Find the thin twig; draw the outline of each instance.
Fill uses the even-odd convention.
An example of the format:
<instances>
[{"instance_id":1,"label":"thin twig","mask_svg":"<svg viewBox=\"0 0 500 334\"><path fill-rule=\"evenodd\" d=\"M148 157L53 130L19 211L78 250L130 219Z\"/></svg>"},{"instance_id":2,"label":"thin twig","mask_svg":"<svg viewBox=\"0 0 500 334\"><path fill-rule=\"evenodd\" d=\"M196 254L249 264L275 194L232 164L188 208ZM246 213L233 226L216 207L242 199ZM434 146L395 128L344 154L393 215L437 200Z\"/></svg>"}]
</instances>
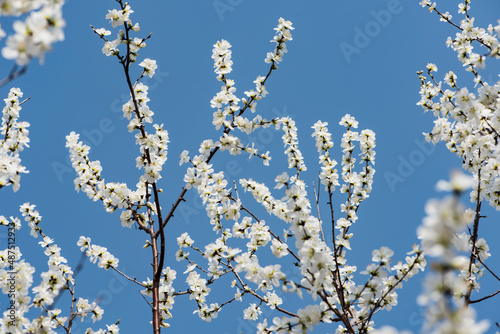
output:
<instances>
[{"instance_id":1,"label":"thin twig","mask_svg":"<svg viewBox=\"0 0 500 334\"><path fill-rule=\"evenodd\" d=\"M499 292L500 294L500 290L497 290L497 291L489 295L476 300L470 300L469 302L470 304L475 303L477 303L490 298L498 294Z\"/></svg>"},{"instance_id":2,"label":"thin twig","mask_svg":"<svg viewBox=\"0 0 500 334\"><path fill-rule=\"evenodd\" d=\"M320 192L320 181L318 181L318 190L316 191L315 183L313 181L313 189L315 197L316 202L316 206L318 215L318 219L320 227L320 230L323 242L325 242L325 238L324 234L323 227L320 214L319 202Z\"/></svg>"},{"instance_id":3,"label":"thin twig","mask_svg":"<svg viewBox=\"0 0 500 334\"><path fill-rule=\"evenodd\" d=\"M25 65L21 67L22 68L18 70L19 67L16 63L11 70L11 71L8 76L1 81L0 82L0 87L2 87L22 75L27 71L28 65Z\"/></svg>"},{"instance_id":4,"label":"thin twig","mask_svg":"<svg viewBox=\"0 0 500 334\"><path fill-rule=\"evenodd\" d=\"M133 282L141 286L142 287L147 288L147 285L138 281L134 278L132 278L128 276L122 272L118 269L112 266L110 267L115 270L118 273L128 280Z\"/></svg>"}]
</instances>

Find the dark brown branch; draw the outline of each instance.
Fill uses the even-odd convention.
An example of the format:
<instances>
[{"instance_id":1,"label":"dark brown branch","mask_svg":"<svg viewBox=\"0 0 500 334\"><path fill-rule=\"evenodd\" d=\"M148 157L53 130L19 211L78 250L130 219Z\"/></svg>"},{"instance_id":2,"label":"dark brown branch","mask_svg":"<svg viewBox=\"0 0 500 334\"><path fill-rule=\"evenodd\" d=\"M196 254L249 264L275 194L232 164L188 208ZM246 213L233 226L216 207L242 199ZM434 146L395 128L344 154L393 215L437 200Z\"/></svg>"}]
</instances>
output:
<instances>
[{"instance_id":1,"label":"dark brown branch","mask_svg":"<svg viewBox=\"0 0 500 334\"><path fill-rule=\"evenodd\" d=\"M469 304L477 303L490 298L498 294L499 292L500 294L500 290L497 290L497 291L489 295L476 300L469 300Z\"/></svg>"},{"instance_id":2,"label":"dark brown branch","mask_svg":"<svg viewBox=\"0 0 500 334\"><path fill-rule=\"evenodd\" d=\"M477 248L476 244L478 237L478 233L479 223L481 216L480 217L481 203L481 185L480 187L481 179L481 168L479 168L478 173L478 180L476 205L475 216L471 238L472 247L469 261L469 265L468 272L470 276L472 273L472 267L475 262L476 258ZM470 283L464 296L465 305L469 305L471 301L470 297L474 286ZM478 155L480 156L481 152L480 149Z\"/></svg>"}]
</instances>

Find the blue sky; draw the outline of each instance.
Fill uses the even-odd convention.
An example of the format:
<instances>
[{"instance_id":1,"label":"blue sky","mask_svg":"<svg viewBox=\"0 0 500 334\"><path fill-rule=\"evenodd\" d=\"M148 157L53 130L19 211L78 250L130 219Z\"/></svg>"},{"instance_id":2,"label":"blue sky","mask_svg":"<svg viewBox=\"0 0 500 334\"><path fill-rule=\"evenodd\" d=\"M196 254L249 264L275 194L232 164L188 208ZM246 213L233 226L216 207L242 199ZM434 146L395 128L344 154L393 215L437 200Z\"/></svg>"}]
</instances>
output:
<instances>
[{"instance_id":1,"label":"blue sky","mask_svg":"<svg viewBox=\"0 0 500 334\"><path fill-rule=\"evenodd\" d=\"M340 160L339 146L342 130L338 123L344 114L351 113L360 123L360 129L371 128L377 135L376 175L372 195L360 208L349 258L360 272L370 260L372 249L387 246L395 250L394 261L402 260L412 244L417 242L416 229L424 216L424 204L430 197L443 196L433 190L438 179L447 178L451 169L460 167L461 162L441 145L434 147L424 141L422 132L431 130L433 117L417 106L419 83L416 73L432 61L439 67L438 78L453 69L463 84L470 84L472 78L462 70L453 51L445 46L446 37L455 34L454 28L439 21L438 17L410 0L358 1L238 0L180 1L143 1L132 2L132 20L141 24L140 38L154 32L138 59L154 58L159 65L156 76L146 82L150 87L150 107L155 113L154 122L164 124L170 135L169 157L161 180L163 208L169 208L180 192L185 167L178 167L178 156L185 149L194 152L203 139L216 138L209 101L222 85L215 78L211 56L212 44L223 38L232 44L233 78L240 94L254 87L253 80L269 70L263 59L274 46L270 42L279 17L292 21L295 29L284 60L265 85L270 95L258 103L257 112L267 118L288 115L294 118L299 129L299 140L309 171L304 175L309 185L316 181L318 166L311 126L319 119L328 122L335 141L334 156ZM101 161L105 180L135 185L140 174L134 165L138 150L121 114L121 106L128 98L124 76L116 60L101 53L102 43L89 27L110 27L104 18L108 9L117 8L114 1L71 1L63 9L67 24L65 42L56 44L43 65L33 62L25 75L14 82L31 100L22 107L21 118L31 123L30 131L31 147L20 156L30 173L22 176L21 189L16 193L4 188L0 193L0 215L18 215L17 207L27 201L35 204L43 217L42 228L63 249L62 253L75 268L81 254L76 244L80 235L88 236L120 259L120 266L125 272L141 281L150 275L150 252L142 249L146 236L138 230L121 228L118 213L107 214L100 203L91 202L85 195L76 193L64 138L72 131L82 134L92 148L90 158ZM87 262L76 283L79 296L92 300L100 296L105 312L103 324L122 319L122 333L148 332L151 313L134 285ZM223 170L233 178L250 177L269 183L286 168L280 132L267 130L252 138L258 148L271 151L273 161L267 170L259 161L221 154L214 160L216 170ZM183 276L184 266L175 261L176 237L186 230L201 243L212 229L195 193L189 192L183 205L167 229L167 241L170 246L166 263L178 271L177 289L186 287ZM250 326L242 320L241 304L220 314L218 319L207 325L192 314L196 303L180 296L176 301L171 322L173 332L251 333ZM424 275L420 274L400 290L399 305L390 312L382 312L374 319L378 325L391 324L401 329L419 330L423 312L415 303ZM18 236L18 244L27 260L38 268L37 275L46 267L44 257L26 225ZM481 27L497 21L500 8L498 0L487 0L472 4L472 14ZM481 316L498 320L498 301L493 300L477 307ZM485 219L481 228L482 236L500 232L493 219ZM438 2L438 7L458 18L456 0ZM498 69L490 59L484 74L488 81L496 80ZM3 76L10 70L11 63L0 59ZM490 239L491 253L498 253L500 247ZM10 85L0 89L0 94L6 97ZM485 280L483 295L492 292ZM214 294L208 302L222 302ZM89 323L77 326L82 333ZM0 235L0 246L7 241ZM333 331L333 327L318 330Z\"/></svg>"}]
</instances>

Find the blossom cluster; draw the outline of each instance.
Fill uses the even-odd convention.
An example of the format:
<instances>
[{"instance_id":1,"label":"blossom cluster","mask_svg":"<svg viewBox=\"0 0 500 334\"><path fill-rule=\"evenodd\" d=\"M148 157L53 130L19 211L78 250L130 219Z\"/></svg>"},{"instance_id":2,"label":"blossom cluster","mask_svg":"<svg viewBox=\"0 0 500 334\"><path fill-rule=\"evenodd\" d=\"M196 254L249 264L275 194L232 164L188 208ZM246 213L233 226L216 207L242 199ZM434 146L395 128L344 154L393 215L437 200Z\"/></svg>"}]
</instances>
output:
<instances>
[{"instance_id":1,"label":"blossom cluster","mask_svg":"<svg viewBox=\"0 0 500 334\"><path fill-rule=\"evenodd\" d=\"M24 220L28 222L31 228L31 235L36 238L40 235L43 239L39 243L48 259L48 271L41 273L41 281L38 286L32 287L35 268L23 259L19 247L10 247L0 252L0 286L3 293L9 296L11 305L3 311L3 316L0 320L0 333L46 333L55 334L57 328L64 328L67 332L75 319L90 316L94 322L102 319L103 311L95 302L89 303L87 299L80 298L76 299L74 290L75 284L72 270L67 261L61 254L61 249L40 228L41 216L33 204L25 203L19 208ZM62 316L62 310L58 308L51 308L55 300L60 294L62 290L68 290L76 304L76 309L70 308L70 316ZM18 218L0 216L0 225L13 226L15 230L20 230L22 224ZM31 320L26 316L31 307L39 308L47 313ZM110 325L107 331L101 329L96 332L89 328L86 333L119 333L118 325ZM14 314L11 309L15 310Z\"/></svg>"},{"instance_id":2,"label":"blossom cluster","mask_svg":"<svg viewBox=\"0 0 500 334\"><path fill-rule=\"evenodd\" d=\"M420 6L429 8L429 11L436 11L442 21L451 23L461 30L456 34L455 38L448 37L446 44L454 50L457 54L458 60L465 66L467 71L475 73L477 68L484 68L487 55L498 58L500 57L500 44L498 37L500 30L500 24L496 26L489 25L486 29L474 26L475 18L468 14L470 0L458 4L458 13L464 16L459 25L452 22L452 16L449 12L443 13L436 9L436 3L429 0L420 0ZM488 49L488 53L484 54L478 53L474 51L473 42L477 42ZM480 82L481 78L477 77L475 82Z\"/></svg>"},{"instance_id":3,"label":"blossom cluster","mask_svg":"<svg viewBox=\"0 0 500 334\"><path fill-rule=\"evenodd\" d=\"M31 297L29 295L29 291L33 283L33 275L36 269L23 259L21 259L22 254L18 246L13 248L0 251L0 286L4 295L11 293L15 296L13 299L16 310L15 319L9 318L9 313L6 306L0 323L0 331L7 333L10 332L21 331L25 325L29 325L29 320L23 316L28 312L31 301ZM5 216L0 216L0 221L2 225L8 226L11 222L15 224L16 230L20 230L21 224L18 218L10 217L10 222ZM15 273L15 285L11 286L10 277L12 272Z\"/></svg>"},{"instance_id":4,"label":"blossom cluster","mask_svg":"<svg viewBox=\"0 0 500 334\"><path fill-rule=\"evenodd\" d=\"M162 270L159 285L159 294L160 324L163 327L168 328L170 325L164 321L172 318L172 314L170 311L173 307L175 300L174 301L175 294L175 290L173 287L173 283L176 278L177 272L169 267L167 267ZM146 289L141 290L141 294L148 297L153 298L153 282L149 277L147 280L142 282L141 286Z\"/></svg>"},{"instance_id":5,"label":"blossom cluster","mask_svg":"<svg viewBox=\"0 0 500 334\"><path fill-rule=\"evenodd\" d=\"M112 32L104 28L96 29L92 27L95 33L105 42L102 51L106 56L117 56L121 61L126 60L131 62L135 62L138 55L139 50L146 46L145 40L137 37L133 38L129 37L129 31L139 31L140 27L138 23L133 24L130 18L130 14L134 12L128 3L122 4L120 1L121 8L109 10L105 18L110 20L110 23L113 28L123 26L126 30L120 29L116 39L112 40L108 40L107 36L109 36ZM121 44L127 45L126 59L121 56L119 48Z\"/></svg>"},{"instance_id":6,"label":"blossom cluster","mask_svg":"<svg viewBox=\"0 0 500 334\"><path fill-rule=\"evenodd\" d=\"M312 135L315 139L316 144L316 148L319 154L319 163L322 165L320 175L321 184L325 185L325 191L334 191L336 186L340 185L338 180L339 178L338 172L335 168L338 162L330 156L329 149L333 147L334 145L331 134L328 131L327 124L329 123L325 122L318 121L311 127L315 130Z\"/></svg>"},{"instance_id":7,"label":"blossom cluster","mask_svg":"<svg viewBox=\"0 0 500 334\"><path fill-rule=\"evenodd\" d=\"M65 0L8 0L3 2L0 11L0 16L17 16L26 15L25 21L15 20L13 24L14 34L7 37L6 45L2 50L2 56L6 58L15 60L16 64L22 66L26 66L32 58L39 58L43 62L45 52L51 50L53 43L64 40L64 32L65 22L62 16L62 7ZM6 37L6 32L0 27L0 38Z\"/></svg>"},{"instance_id":8,"label":"blossom cluster","mask_svg":"<svg viewBox=\"0 0 500 334\"><path fill-rule=\"evenodd\" d=\"M454 173L450 182L459 187L453 196L449 196L442 200L429 200L425 209L427 215L418 229L418 235L422 242L423 249L428 256L435 258L433 265L434 274L426 276L425 289L418 299L419 304L427 307L425 330L441 333L447 332L474 333L485 333L489 327L489 323L485 320L476 322L474 309L467 307L465 296L468 289L480 289L477 279L483 275L483 268L480 268L468 258L460 253L464 251L474 252L473 243L463 230L472 222L474 214L472 209L465 210L458 200L460 192L470 187L470 182L467 182L467 178L459 173ZM481 238L476 244L481 250L476 253L479 259L484 260L490 255L485 240Z\"/></svg>"},{"instance_id":9,"label":"blossom cluster","mask_svg":"<svg viewBox=\"0 0 500 334\"><path fill-rule=\"evenodd\" d=\"M363 130L359 133L352 130L358 128L358 123L352 115L347 114L341 120L339 124L347 128L342 137L341 147L343 152L343 156L341 161L342 171L341 176L344 183L341 188L341 192L348 194L346 202L341 206L342 212L346 212L346 217L338 219L335 226L340 232L337 236L337 241L340 246L350 249L350 245L349 240L353 235L346 232L357 219L356 213L360 203L369 197L372 187L375 170L372 165L375 163L375 133L368 129ZM338 172L335 168L338 162L330 156L329 149L333 147L332 137L327 128L328 123L319 121L313 126L314 132L312 135L315 139L321 165L320 182L325 186L325 190L331 195L336 186L340 186ZM356 159L353 155L356 142L359 142L360 156L360 163L364 164L360 173L355 171L355 165Z\"/></svg>"},{"instance_id":10,"label":"blossom cluster","mask_svg":"<svg viewBox=\"0 0 500 334\"><path fill-rule=\"evenodd\" d=\"M20 186L21 173L28 173L25 167L21 165L21 161L19 154L29 143L28 131L29 123L25 122L19 121L19 113L21 109L21 103L19 100L23 95L22 91L18 88L11 88L7 98L5 100L5 106L2 111L2 121L0 131L2 138L0 141L0 188L12 184L14 192L18 190Z\"/></svg>"},{"instance_id":11,"label":"blossom cluster","mask_svg":"<svg viewBox=\"0 0 500 334\"><path fill-rule=\"evenodd\" d=\"M460 88L456 74L450 71L445 75L444 84L435 80L433 72L437 72L437 65L428 63L427 72L431 79L429 80L420 72L421 87L420 91L421 99L417 104L422 106L425 111L431 111L435 118L434 127L430 133L425 134L427 140L436 143L441 141L445 142L447 148L461 158L464 168L477 178L476 183L471 193L471 201L486 199L492 206L500 210L500 198L499 185L500 176L497 165L499 151L498 147L500 106L498 100L500 89L499 83L486 83L478 72L480 68L484 67L485 55L476 52L471 43L477 42L487 48L493 56L500 57L498 53L500 24L495 27L490 25L488 29L473 27L474 19L466 15L460 23L460 31L454 39L449 38L448 43L455 51L467 70L473 74L475 83L479 86L476 92L470 92L467 87ZM460 7L458 12L463 12L465 7Z\"/></svg>"},{"instance_id":12,"label":"blossom cluster","mask_svg":"<svg viewBox=\"0 0 500 334\"><path fill-rule=\"evenodd\" d=\"M112 255L112 254L107 251L107 248L100 246L91 244L91 238L81 236L77 244L82 252L85 251L85 255L90 258L90 261L94 263L98 262L98 267L103 268L107 270L110 268L117 268L118 266L119 260Z\"/></svg>"},{"instance_id":13,"label":"blossom cluster","mask_svg":"<svg viewBox=\"0 0 500 334\"><path fill-rule=\"evenodd\" d=\"M268 92L266 88L265 83L272 70L278 69L276 64L280 62L285 52L287 52L285 42L292 40L291 30L293 30L292 23L280 18L278 26L275 30L278 31L272 42L276 42L276 47L273 52L268 53L266 60L267 63L271 63L271 68L266 76L259 76L254 80L255 88L243 93L247 96L240 99L235 95L236 89L234 80L228 79L227 75L231 73L233 63L231 59L231 45L227 40L222 40L213 45L212 57L214 60L215 73L218 74L217 79L225 84L219 92L211 99L211 107L218 110L213 113L213 124L218 131L222 127L232 130L235 126L241 131L249 134L262 126L266 127L275 124L275 121L267 121L258 116L251 120L241 116L248 107L255 114L257 102L267 96ZM245 105L240 108L238 104L240 101ZM246 151L252 154L255 150Z\"/></svg>"},{"instance_id":14,"label":"blossom cluster","mask_svg":"<svg viewBox=\"0 0 500 334\"><path fill-rule=\"evenodd\" d=\"M304 161L302 154L298 147L298 140L297 129L293 120L289 117L285 117L280 120L284 134L282 137L284 144L286 148L284 153L287 155L289 168L295 168L297 171L297 173L307 170Z\"/></svg>"},{"instance_id":15,"label":"blossom cluster","mask_svg":"<svg viewBox=\"0 0 500 334\"><path fill-rule=\"evenodd\" d=\"M143 183L138 183L138 187L136 191L130 190L125 183L107 183L101 177L102 168L99 161L92 161L88 158L90 147L79 140L79 135L72 131L66 138L66 147L69 148L72 165L78 175L74 182L76 191L82 190L88 197L94 201L101 200L108 212L112 212L119 208L127 208L132 206L132 203L142 203L146 191ZM122 221L122 225L129 227L131 226L130 220L125 217Z\"/></svg>"},{"instance_id":16,"label":"blossom cluster","mask_svg":"<svg viewBox=\"0 0 500 334\"><path fill-rule=\"evenodd\" d=\"M275 29L277 33L271 41L272 42L276 43L276 49L272 52L268 53L265 62L268 63L272 63L274 67L281 61L283 56L287 51L285 42L292 40L291 30L295 30L294 29L291 22L284 19L280 17L278 26Z\"/></svg>"},{"instance_id":17,"label":"blossom cluster","mask_svg":"<svg viewBox=\"0 0 500 334\"><path fill-rule=\"evenodd\" d=\"M229 42L225 40L222 40L217 42L214 46L212 54L212 58L214 61L214 68L215 68L214 72L220 76L216 77L221 81L223 76L231 72L233 63L231 57L232 51L230 50L231 46Z\"/></svg>"},{"instance_id":18,"label":"blossom cluster","mask_svg":"<svg viewBox=\"0 0 500 334\"><path fill-rule=\"evenodd\" d=\"M498 153L498 141L499 135L497 131L499 125L497 120L500 109L497 100L500 90L498 83L492 86L483 82L477 91L477 95L469 92L467 88L458 88L455 75L451 72L446 75L446 82L453 90L441 88L441 83L435 84L429 81L420 73L422 99L418 104L423 106L427 110L431 110L436 118L432 132L425 134L427 140L436 143L440 141L445 142L448 149L462 159L464 167L473 175L478 177L471 193L471 201L486 199L495 209L500 210L500 204L499 185L500 175L497 169ZM433 79L432 72L437 68L431 64L428 71ZM433 97L439 97L439 102L434 102Z\"/></svg>"}]
</instances>

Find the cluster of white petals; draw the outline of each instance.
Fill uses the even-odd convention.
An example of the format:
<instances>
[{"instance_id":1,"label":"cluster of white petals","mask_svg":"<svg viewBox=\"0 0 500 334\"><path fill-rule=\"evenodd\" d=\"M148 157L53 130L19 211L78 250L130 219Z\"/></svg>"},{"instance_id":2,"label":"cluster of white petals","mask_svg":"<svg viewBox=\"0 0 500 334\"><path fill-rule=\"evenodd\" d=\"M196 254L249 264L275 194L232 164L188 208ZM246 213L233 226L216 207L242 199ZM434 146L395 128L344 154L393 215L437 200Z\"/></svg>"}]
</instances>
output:
<instances>
[{"instance_id":1,"label":"cluster of white petals","mask_svg":"<svg viewBox=\"0 0 500 334\"><path fill-rule=\"evenodd\" d=\"M112 254L107 251L107 248L100 246L91 244L91 238L81 236L76 244L82 248L80 248L82 252L85 251L85 255L90 258L90 261L94 263L98 262L98 267L103 268L107 270L110 268L117 268L118 266L119 260L112 255Z\"/></svg>"},{"instance_id":2,"label":"cluster of white petals","mask_svg":"<svg viewBox=\"0 0 500 334\"><path fill-rule=\"evenodd\" d=\"M230 73L232 70L232 66L233 62L231 60L231 55L232 51L230 50L231 46L229 42L225 40L221 40L214 44L213 49L212 58L214 59L214 63L215 73L219 75L217 79L222 81L223 75Z\"/></svg>"},{"instance_id":3,"label":"cluster of white petals","mask_svg":"<svg viewBox=\"0 0 500 334\"><path fill-rule=\"evenodd\" d=\"M292 38L291 31L294 30L291 22L280 18L278 26L275 29L277 33L274 38L271 42L276 43L276 49L272 52L268 53L265 62L268 63L272 63L274 67L281 61L284 54L288 51L285 43L293 39Z\"/></svg>"},{"instance_id":4,"label":"cluster of white petals","mask_svg":"<svg viewBox=\"0 0 500 334\"><path fill-rule=\"evenodd\" d=\"M314 131L312 135L315 139L316 143L316 147L320 155L319 158L319 162L322 166L320 176L321 183L325 186L325 191L334 191L336 186L340 185L338 180L339 178L338 172L335 168L338 162L330 156L329 149L333 147L333 142L331 139L331 135L328 131L327 127L328 123L324 122L318 121L313 126Z\"/></svg>"},{"instance_id":5,"label":"cluster of white petals","mask_svg":"<svg viewBox=\"0 0 500 334\"><path fill-rule=\"evenodd\" d=\"M285 117L280 120L284 134L282 137L285 147L286 147L285 152L288 158L288 164L289 168L295 168L297 171L297 173L307 170L307 168L305 165L302 154L298 147L298 138L297 129L293 120L289 117Z\"/></svg>"},{"instance_id":6,"label":"cluster of white petals","mask_svg":"<svg viewBox=\"0 0 500 334\"><path fill-rule=\"evenodd\" d=\"M18 190L20 186L21 173L28 173L25 167L21 165L21 160L19 156L19 152L23 151L24 147L27 147L29 142L28 132L29 123L25 122L19 121L19 113L21 108L19 99L24 95L19 88L11 88L7 98L4 99L5 105L2 111L2 121L0 131L1 138L0 141L0 188L12 184L14 192Z\"/></svg>"},{"instance_id":7,"label":"cluster of white petals","mask_svg":"<svg viewBox=\"0 0 500 334\"><path fill-rule=\"evenodd\" d=\"M64 34L63 29L65 25L65 21L62 17L62 7L65 0L3 0L0 9L0 16L13 16L18 17L25 14L25 21L15 20L13 24L14 34L7 37L6 45L2 50L2 56L6 58L15 60L16 64L23 66L27 65L32 58L38 58L43 61L45 53L50 50L55 42L64 40ZM5 31L0 26L0 39L6 36Z\"/></svg>"},{"instance_id":8,"label":"cluster of white petals","mask_svg":"<svg viewBox=\"0 0 500 334\"><path fill-rule=\"evenodd\" d=\"M105 207L106 211L112 212L119 208L127 208L133 205L140 206L142 205L146 190L143 183L139 183L136 192L129 189L125 183L106 183L101 176L102 167L99 161L91 161L88 156L90 147L79 140L79 135L72 131L66 138L66 145L70 152L70 157L73 167L78 175L74 182L76 191L82 190L88 197L94 201L101 200ZM130 220L125 216L122 220L122 225L129 227L131 226Z\"/></svg>"},{"instance_id":9,"label":"cluster of white petals","mask_svg":"<svg viewBox=\"0 0 500 334\"><path fill-rule=\"evenodd\" d=\"M146 74L151 78L153 77L157 68L157 66L156 61L148 58L147 58L138 65L144 68L145 75Z\"/></svg>"},{"instance_id":10,"label":"cluster of white petals","mask_svg":"<svg viewBox=\"0 0 500 334\"><path fill-rule=\"evenodd\" d=\"M484 320L477 322L474 309L466 306L466 291L479 290L479 284L478 279L483 276L484 268L480 267L463 253L464 251L475 252L470 236L463 232L472 221L473 213L471 209L465 210L458 200L458 192L453 196L449 196L442 200L430 200L426 206L426 216L418 230L418 235L422 242L422 246L426 255L435 259L432 264L433 273L428 275L424 285L425 289L418 299L419 304L427 307L425 328L427 332L443 333L485 333L489 327L488 321ZM483 261L489 257L488 248L486 241L482 238L475 243L477 250L477 257ZM455 179L462 179L463 184L467 183L462 176L455 173L449 183L454 184L460 183ZM465 190L470 187L461 187Z\"/></svg>"},{"instance_id":11,"label":"cluster of white petals","mask_svg":"<svg viewBox=\"0 0 500 334\"><path fill-rule=\"evenodd\" d=\"M485 199L494 207L500 210L500 173L498 169L500 129L499 117L500 113L500 86L499 82L489 83L483 79L478 71L483 67L488 54L500 59L498 35L500 31L500 24L494 27L490 25L487 29L474 27L474 18L465 14L460 23L460 31L453 39L449 38L447 44L455 51L466 70L472 73L477 89L474 93L466 87L460 87L456 74L450 71L445 75L444 82L437 82L433 73L437 71L437 65L428 63L427 72L431 79L429 80L420 72L421 87L420 91L421 99L417 104L422 106L425 111L431 111L435 117L434 126L431 132L425 134L427 140L436 143L443 141L451 152L456 154L463 162L463 167L471 173L476 179L471 195L471 201L481 200ZM472 45L475 41L486 49L486 55ZM422 1L422 6L431 6L428 1ZM460 7L459 12L463 12L464 8Z\"/></svg>"},{"instance_id":12,"label":"cluster of white petals","mask_svg":"<svg viewBox=\"0 0 500 334\"><path fill-rule=\"evenodd\" d=\"M169 267L167 267L162 270L159 285L159 295L160 323L161 327L169 327L170 325L164 321L172 318L172 313L169 311L173 308L174 302L174 296L175 290L173 284L177 274L175 270L174 270ZM141 290L141 294L153 298L153 287L152 281L149 277L146 281L142 282L142 286L146 289Z\"/></svg>"},{"instance_id":13,"label":"cluster of white petals","mask_svg":"<svg viewBox=\"0 0 500 334\"><path fill-rule=\"evenodd\" d=\"M19 247L13 245L4 250L0 251L0 287L3 293L9 297L10 305L6 306L0 321L0 333L41 333L56 334L59 327L66 330L72 326L73 321L79 318L83 319L89 315L94 322L101 319L104 312L95 302L89 303L87 299L80 298L76 299L73 272L67 261L61 254L60 249L51 238L44 234L40 226L41 216L33 204L25 203L19 208L24 220L28 222L31 228L31 233L34 238L41 236L43 240L39 243L48 259L48 271L40 273L41 279L38 286L32 287L35 268L25 261ZM68 290L76 304L76 308L71 307L69 316L62 316L61 309L51 307L62 290ZM15 241L15 232L21 229L21 221L17 218L0 216L0 224L8 228L8 235ZM96 332L89 328L86 333L119 333L118 325L108 326L108 331L100 330ZM30 321L28 313L31 308L39 308L44 313ZM110 327L114 331L109 331Z\"/></svg>"},{"instance_id":14,"label":"cluster of white petals","mask_svg":"<svg viewBox=\"0 0 500 334\"><path fill-rule=\"evenodd\" d=\"M131 8L128 3L121 3L120 1L121 8L109 10L105 18L110 20L110 24L114 28L121 26L126 27L126 32L122 29L120 29L116 39L110 41L106 36L112 35L110 31L104 28L96 29L92 27L95 33L104 41L104 45L101 51L107 56L116 56L122 60L124 59L120 54L119 46L123 44L127 46L127 61L134 62L136 61L138 55L138 51L146 46L145 39L138 38L136 37L132 39L128 34L128 31L139 31L140 28L138 23L133 24L130 18L130 14L134 12ZM156 67L156 62L149 59L145 59L141 66L144 67L144 74L153 74Z\"/></svg>"}]
</instances>

